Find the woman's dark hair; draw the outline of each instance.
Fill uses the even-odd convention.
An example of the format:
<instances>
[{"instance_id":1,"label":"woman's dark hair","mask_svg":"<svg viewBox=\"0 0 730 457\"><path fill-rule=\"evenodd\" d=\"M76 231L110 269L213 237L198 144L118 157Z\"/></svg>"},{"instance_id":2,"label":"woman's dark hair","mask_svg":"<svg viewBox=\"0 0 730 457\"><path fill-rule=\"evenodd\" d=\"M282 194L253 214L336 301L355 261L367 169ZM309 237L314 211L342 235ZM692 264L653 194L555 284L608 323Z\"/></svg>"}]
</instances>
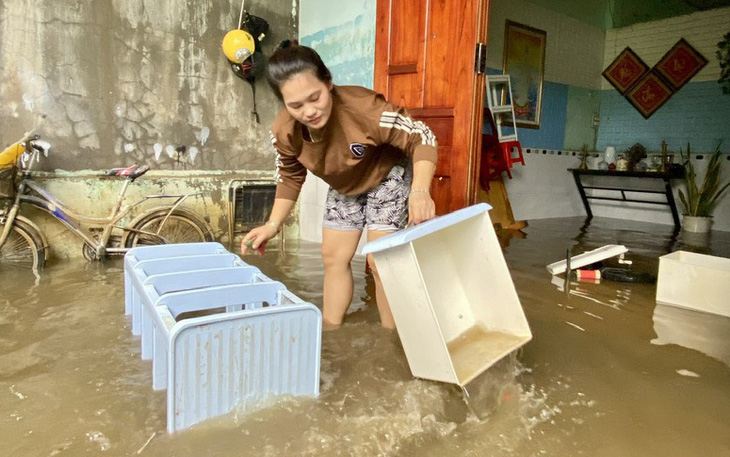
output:
<instances>
[{"instance_id":1,"label":"woman's dark hair","mask_svg":"<svg viewBox=\"0 0 730 457\"><path fill-rule=\"evenodd\" d=\"M317 52L311 48L299 44L294 40L284 40L271 56L268 61L266 73L268 82L279 98L282 97L280 89L282 84L292 77L304 71L312 71L317 78L323 83L328 84L333 80L330 72Z\"/></svg>"}]
</instances>

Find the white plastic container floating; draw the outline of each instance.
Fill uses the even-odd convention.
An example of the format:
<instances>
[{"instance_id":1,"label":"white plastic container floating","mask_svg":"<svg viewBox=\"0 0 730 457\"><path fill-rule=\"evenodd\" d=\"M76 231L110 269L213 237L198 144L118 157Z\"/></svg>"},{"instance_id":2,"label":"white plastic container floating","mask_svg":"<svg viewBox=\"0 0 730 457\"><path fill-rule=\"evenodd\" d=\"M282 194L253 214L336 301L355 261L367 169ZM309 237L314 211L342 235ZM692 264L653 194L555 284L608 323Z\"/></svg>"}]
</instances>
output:
<instances>
[{"instance_id":1,"label":"white plastic container floating","mask_svg":"<svg viewBox=\"0 0 730 457\"><path fill-rule=\"evenodd\" d=\"M490 206L483 203L453 212L366 244L362 253L372 253L388 299L412 374L416 377L455 384L462 387L497 362L529 341L532 335L519 300L488 213Z\"/></svg>"},{"instance_id":2,"label":"white plastic container floating","mask_svg":"<svg viewBox=\"0 0 730 457\"><path fill-rule=\"evenodd\" d=\"M318 396L321 346L321 313L318 308L289 292L283 284L272 280L216 243L199 243L195 245L167 245L131 249L125 259L126 296L125 301L142 337L142 358L151 358L153 362L153 389L167 389L167 428L170 433L189 427L201 421L227 413L236 408L244 413L277 395Z\"/></svg>"},{"instance_id":3,"label":"white plastic container floating","mask_svg":"<svg viewBox=\"0 0 730 457\"><path fill-rule=\"evenodd\" d=\"M730 317L730 259L684 251L676 251L659 258L659 265L656 298L657 303L671 305L724 316Z\"/></svg>"}]
</instances>

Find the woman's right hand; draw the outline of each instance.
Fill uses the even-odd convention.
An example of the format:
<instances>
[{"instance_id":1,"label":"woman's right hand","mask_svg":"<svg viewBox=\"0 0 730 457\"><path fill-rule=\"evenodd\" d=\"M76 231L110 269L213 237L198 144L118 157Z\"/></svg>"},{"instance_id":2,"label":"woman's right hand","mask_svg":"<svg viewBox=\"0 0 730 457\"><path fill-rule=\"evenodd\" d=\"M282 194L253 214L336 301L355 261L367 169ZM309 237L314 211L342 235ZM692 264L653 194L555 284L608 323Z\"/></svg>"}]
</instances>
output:
<instances>
[{"instance_id":1,"label":"woman's right hand","mask_svg":"<svg viewBox=\"0 0 730 457\"><path fill-rule=\"evenodd\" d=\"M278 228L271 223L270 222L250 230L242 240L241 245L241 253L245 254L250 250L258 251L258 255L263 256L265 251L265 247L268 241L278 233Z\"/></svg>"}]
</instances>

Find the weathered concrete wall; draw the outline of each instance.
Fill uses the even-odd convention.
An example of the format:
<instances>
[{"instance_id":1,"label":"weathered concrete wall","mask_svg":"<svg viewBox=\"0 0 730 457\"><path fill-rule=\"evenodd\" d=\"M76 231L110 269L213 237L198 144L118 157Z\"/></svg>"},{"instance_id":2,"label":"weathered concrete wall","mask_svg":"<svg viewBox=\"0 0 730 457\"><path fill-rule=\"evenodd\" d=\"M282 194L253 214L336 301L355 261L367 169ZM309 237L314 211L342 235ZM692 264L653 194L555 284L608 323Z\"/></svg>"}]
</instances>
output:
<instances>
[{"instance_id":1,"label":"weathered concrete wall","mask_svg":"<svg viewBox=\"0 0 730 457\"><path fill-rule=\"evenodd\" d=\"M193 0L121 0L103 1L1 0L0 5L0 96L4 102L0 105L0 140L5 144L27 129L35 114L42 113L48 116L40 132L64 153L53 155L50 167L73 170L124 165L134 161L168 169L180 167L164 150L168 145L194 147L200 152L196 155L187 154L185 167L204 170L265 169L273 167L266 148L268 127L280 105L261 77L258 81L256 99L262 124L251 121L252 94L249 85L232 74L220 49L220 43L225 32L237 25L240 3L236 0L220 2ZM268 54L280 40L293 34L295 21L291 0L248 1L247 10L270 21L271 30L262 47ZM163 144L163 153L155 158L155 143Z\"/></svg>"},{"instance_id":2,"label":"weathered concrete wall","mask_svg":"<svg viewBox=\"0 0 730 457\"><path fill-rule=\"evenodd\" d=\"M79 0L0 0L0 145L11 143L29 129L40 114L47 115L38 132L53 145L52 154L38 165L44 170L63 170L78 174L76 185L70 186L68 176L51 186L62 200L65 196L78 200L88 212L103 213L111 202L97 197L99 180L86 178L90 171L144 162L154 169L171 171L161 178L138 181L143 192L155 194L155 181L174 180L183 192L192 183L207 194L207 211L213 213L212 221L219 234L226 228L224 214L226 193L220 191L221 180L207 177L204 171L225 171L245 176L267 174L273 170L273 156L268 143L268 128L281 106L261 76L256 83L256 102L261 123L257 124L251 116L253 101L251 86L233 75L219 47L225 32L237 26L241 4L236 0L217 2L206 0L121 0L101 1ZM248 0L246 10L269 21L270 30L261 47L267 57L280 40L297 35L297 0ZM174 152L179 145L187 147L184 154Z\"/></svg>"}]
</instances>

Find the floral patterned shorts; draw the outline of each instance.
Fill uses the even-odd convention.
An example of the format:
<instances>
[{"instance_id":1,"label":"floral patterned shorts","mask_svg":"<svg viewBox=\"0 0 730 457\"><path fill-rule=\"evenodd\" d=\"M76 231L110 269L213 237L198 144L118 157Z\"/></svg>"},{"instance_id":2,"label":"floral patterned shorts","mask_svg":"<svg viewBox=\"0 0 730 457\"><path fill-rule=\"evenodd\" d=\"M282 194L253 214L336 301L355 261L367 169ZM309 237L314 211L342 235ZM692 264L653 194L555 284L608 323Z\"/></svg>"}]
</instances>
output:
<instances>
[{"instance_id":1,"label":"floral patterned shorts","mask_svg":"<svg viewBox=\"0 0 730 457\"><path fill-rule=\"evenodd\" d=\"M352 196L346 196L330 188L327 195L323 226L330 229L341 230L361 230L367 225L368 229L378 231L394 231L402 229L406 226L408 215L408 197L412 180L412 169L407 162L401 165L395 165L384 180L376 187L367 192Z\"/></svg>"}]
</instances>

